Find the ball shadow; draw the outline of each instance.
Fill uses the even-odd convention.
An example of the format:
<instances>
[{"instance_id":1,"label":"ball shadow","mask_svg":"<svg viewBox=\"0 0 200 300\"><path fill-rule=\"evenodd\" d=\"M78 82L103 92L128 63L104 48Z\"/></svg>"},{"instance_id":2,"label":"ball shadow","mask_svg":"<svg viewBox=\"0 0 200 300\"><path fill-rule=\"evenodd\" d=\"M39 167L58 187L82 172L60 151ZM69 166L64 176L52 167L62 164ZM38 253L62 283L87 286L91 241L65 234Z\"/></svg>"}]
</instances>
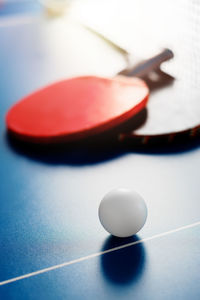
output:
<instances>
[{"instance_id":1,"label":"ball shadow","mask_svg":"<svg viewBox=\"0 0 200 300\"><path fill-rule=\"evenodd\" d=\"M129 285L137 282L142 275L144 271L145 265L145 259L146 255L145 253L145 249L142 243L138 243L109 253L107 253L101 256L101 266L102 272L104 276L107 280L113 284ZM103 246L102 251L106 251L106 250L121 246L126 244L133 243L140 241L140 239L136 235L130 238L118 238L112 236L108 238Z\"/></svg>"}]
</instances>

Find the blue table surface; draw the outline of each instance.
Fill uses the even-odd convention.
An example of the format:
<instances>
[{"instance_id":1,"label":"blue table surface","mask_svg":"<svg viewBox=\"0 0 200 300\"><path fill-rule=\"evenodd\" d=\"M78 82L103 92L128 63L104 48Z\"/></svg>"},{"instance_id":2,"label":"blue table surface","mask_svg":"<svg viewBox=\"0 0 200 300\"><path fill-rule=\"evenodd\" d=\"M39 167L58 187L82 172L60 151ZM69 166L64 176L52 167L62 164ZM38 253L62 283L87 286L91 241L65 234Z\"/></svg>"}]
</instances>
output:
<instances>
[{"instance_id":1,"label":"blue table surface","mask_svg":"<svg viewBox=\"0 0 200 300\"><path fill-rule=\"evenodd\" d=\"M2 1L2 4L0 1L0 17L4 17L14 15L35 14L41 11L41 6L39 1L35 0L26 0L12 1L7 0L9 1Z\"/></svg>"},{"instance_id":2,"label":"blue table surface","mask_svg":"<svg viewBox=\"0 0 200 300\"><path fill-rule=\"evenodd\" d=\"M96 149L73 147L65 148L61 151L40 150L22 145L11 140L5 129L5 115L11 105L24 96L38 88L56 80L83 74L94 74L112 76L126 64L124 58L101 39L89 32L78 23L67 19L46 19L40 14L28 22L8 25L0 22L0 130L0 293L0 299L200 299L200 293L200 195L199 191L200 165L200 148L198 142L187 147L179 147L175 149L157 152L143 152L118 148L110 148L105 145ZM116 187L133 188L143 196L148 206L148 218L144 227L136 236L126 239L118 239L110 236L102 227L98 219L98 206L105 193ZM102 253L107 250L130 243L134 244L108 253ZM60 265L57 269L51 270L47 268ZM44 269L42 274L33 273ZM20 277L29 274L28 278Z\"/></svg>"}]
</instances>

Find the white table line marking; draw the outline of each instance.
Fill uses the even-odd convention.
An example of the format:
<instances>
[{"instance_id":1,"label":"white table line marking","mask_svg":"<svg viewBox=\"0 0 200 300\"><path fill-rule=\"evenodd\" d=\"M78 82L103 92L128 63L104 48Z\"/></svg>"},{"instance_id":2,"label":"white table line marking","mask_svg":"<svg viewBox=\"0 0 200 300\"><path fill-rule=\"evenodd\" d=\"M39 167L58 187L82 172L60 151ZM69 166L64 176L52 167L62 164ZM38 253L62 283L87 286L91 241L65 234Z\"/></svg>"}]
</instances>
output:
<instances>
[{"instance_id":1,"label":"white table line marking","mask_svg":"<svg viewBox=\"0 0 200 300\"><path fill-rule=\"evenodd\" d=\"M0 28L3 27L15 26L19 25L23 25L31 23L37 20L39 20L38 16L31 15L27 14L23 15L22 17L22 15L6 16L0 18Z\"/></svg>"},{"instance_id":2,"label":"white table line marking","mask_svg":"<svg viewBox=\"0 0 200 300\"><path fill-rule=\"evenodd\" d=\"M1 286L14 282L27 278L35 276L44 273L54 270L71 265L77 263L93 258L109 253L125 248L149 241L154 239L163 237L183 230L195 227L200 225L200 221L194 223L171 230L163 233L157 234L151 237L146 238L133 242L116 247L103 251L99 252L86 256L56 265L49 267L36 271L23 275L16 277L0 282L0 286Z\"/></svg>"}]
</instances>

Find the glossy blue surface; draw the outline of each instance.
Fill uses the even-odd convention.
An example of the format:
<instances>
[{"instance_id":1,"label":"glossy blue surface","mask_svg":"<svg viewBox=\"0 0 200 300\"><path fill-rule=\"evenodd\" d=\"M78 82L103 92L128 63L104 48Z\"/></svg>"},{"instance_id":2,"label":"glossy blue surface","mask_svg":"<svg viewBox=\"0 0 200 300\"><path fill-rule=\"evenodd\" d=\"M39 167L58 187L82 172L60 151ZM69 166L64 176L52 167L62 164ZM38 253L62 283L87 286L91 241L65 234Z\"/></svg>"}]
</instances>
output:
<instances>
[{"instance_id":1,"label":"glossy blue surface","mask_svg":"<svg viewBox=\"0 0 200 300\"><path fill-rule=\"evenodd\" d=\"M200 260L199 259L200 227L191 230L189 229L183 232L159 239L125 249L93 259L69 266L68 267L17 282L12 284L12 287L7 285L2 287L2 295L7 299L91 299L131 299L199 299L199 290L198 288Z\"/></svg>"},{"instance_id":2,"label":"glossy blue surface","mask_svg":"<svg viewBox=\"0 0 200 300\"><path fill-rule=\"evenodd\" d=\"M123 59L100 40L76 24L55 20L51 21L38 19L22 25L0 27L0 70L1 74L0 87L0 126L1 130L0 141L0 282L12 278L112 248L116 246L148 237L200 221L199 181L200 173L200 148L198 143L172 150L154 153L132 151L102 143L98 148L76 145L59 149L38 149L18 143L10 139L6 132L4 119L7 111L17 100L36 89L55 80L75 75L92 73L110 75L123 66ZM0 299L161 299L200 299L199 279L200 257L200 227L197 226L108 254L107 254L39 275L0 286ZM116 187L133 188L143 196L148 206L148 220L138 236L128 239L111 238L100 225L98 218L98 206L105 193ZM78 39L72 39L75 33ZM100 60L102 52L105 56Z\"/></svg>"},{"instance_id":3,"label":"glossy blue surface","mask_svg":"<svg viewBox=\"0 0 200 300\"><path fill-rule=\"evenodd\" d=\"M41 6L38 1L30 0L23 0L21 1L2 1L2 3L0 3L0 17L14 15L21 15L29 13L29 14L38 13L40 10L41 12Z\"/></svg>"}]
</instances>

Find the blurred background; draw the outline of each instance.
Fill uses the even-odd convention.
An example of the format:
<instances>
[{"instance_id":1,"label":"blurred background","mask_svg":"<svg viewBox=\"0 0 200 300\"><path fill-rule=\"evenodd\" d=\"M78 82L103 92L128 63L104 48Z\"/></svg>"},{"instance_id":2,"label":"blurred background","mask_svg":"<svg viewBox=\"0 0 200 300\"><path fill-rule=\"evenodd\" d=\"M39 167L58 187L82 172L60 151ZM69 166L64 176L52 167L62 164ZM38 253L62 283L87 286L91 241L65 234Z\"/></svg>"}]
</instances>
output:
<instances>
[{"instance_id":1,"label":"blurred background","mask_svg":"<svg viewBox=\"0 0 200 300\"><path fill-rule=\"evenodd\" d=\"M174 59L162 65L162 69L176 79L174 89L162 90L158 97L154 95L153 100L148 104L154 108L150 109L153 119L158 118L159 127L163 128L166 123L170 124L175 114L176 122L175 127L179 130L182 126L183 115L185 128L196 126L200 121L200 110L198 89L200 82L199 68L200 64L200 21L199 17L200 7L199 2L194 0L173 0L165 2L157 0L35 0L0 0L0 41L4 44L0 51L0 73L7 83L6 77L16 86L24 81L25 76L27 82L24 92L29 93L35 89L59 79L80 75L86 75L113 76L123 69L132 65L143 59L150 57L164 48L170 48L174 54ZM159 116L153 106L164 105L165 115ZM12 63L8 65L4 64L8 58L7 48L10 48L9 59ZM37 79L32 77L32 73L37 74ZM25 94L15 95L18 99ZM163 102L163 97L168 100Z\"/></svg>"}]
</instances>

